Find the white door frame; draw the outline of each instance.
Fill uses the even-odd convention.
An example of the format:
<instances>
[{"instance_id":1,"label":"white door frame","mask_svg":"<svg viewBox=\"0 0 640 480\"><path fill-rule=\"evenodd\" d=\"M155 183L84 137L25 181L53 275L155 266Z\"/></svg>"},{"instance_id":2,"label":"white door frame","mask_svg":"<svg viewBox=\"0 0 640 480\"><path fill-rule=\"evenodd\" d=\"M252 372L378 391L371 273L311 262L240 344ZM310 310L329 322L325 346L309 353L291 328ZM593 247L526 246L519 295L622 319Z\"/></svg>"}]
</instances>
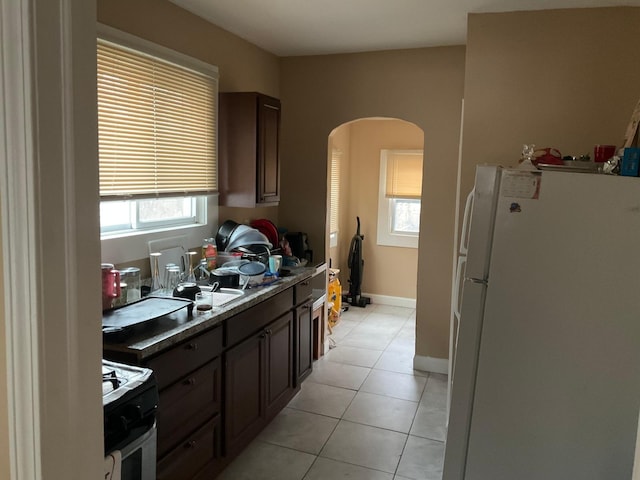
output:
<instances>
[{"instance_id":1,"label":"white door frame","mask_svg":"<svg viewBox=\"0 0 640 480\"><path fill-rule=\"evenodd\" d=\"M103 444L101 391L98 380L101 354L100 313L100 255L97 176L97 145L95 68L96 2L84 0L0 0L1 41L0 46L0 232L2 236L2 266L0 330L5 329L6 364L0 360L0 380L6 381L7 432L0 431L0 443L9 442L8 460L11 480L29 480L42 478L84 480L103 476Z\"/></svg>"},{"instance_id":2,"label":"white door frame","mask_svg":"<svg viewBox=\"0 0 640 480\"><path fill-rule=\"evenodd\" d=\"M31 46L28 1L2 0L1 20L0 105L2 109L0 136L0 190L4 307L4 322L6 345L6 377L7 392L6 407L9 449L8 456L11 479L23 478L30 479L41 478L40 458L39 375L38 361L37 300L31 293L37 292L34 279L26 271L36 265L35 252L35 229L33 187L34 171L32 101L29 85L31 81L30 54Z\"/></svg>"}]
</instances>

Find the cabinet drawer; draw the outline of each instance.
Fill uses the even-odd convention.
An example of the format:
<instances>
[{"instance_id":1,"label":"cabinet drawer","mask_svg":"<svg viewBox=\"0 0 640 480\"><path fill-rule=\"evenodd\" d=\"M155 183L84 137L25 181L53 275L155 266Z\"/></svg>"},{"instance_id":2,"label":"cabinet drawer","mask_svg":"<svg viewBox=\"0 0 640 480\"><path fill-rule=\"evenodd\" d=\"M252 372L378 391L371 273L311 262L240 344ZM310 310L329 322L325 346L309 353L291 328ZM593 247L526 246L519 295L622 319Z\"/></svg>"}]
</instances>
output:
<instances>
[{"instance_id":1,"label":"cabinet drawer","mask_svg":"<svg viewBox=\"0 0 640 480\"><path fill-rule=\"evenodd\" d=\"M289 311L293 306L293 289L289 288L273 297L231 318L226 321L227 329L227 337L225 345L231 346L247 338L272 321Z\"/></svg>"},{"instance_id":2,"label":"cabinet drawer","mask_svg":"<svg viewBox=\"0 0 640 480\"><path fill-rule=\"evenodd\" d=\"M306 299L312 295L312 283L310 277L300 282L294 286L295 297L294 295L295 306L300 304L307 300Z\"/></svg>"},{"instance_id":3,"label":"cabinet drawer","mask_svg":"<svg viewBox=\"0 0 640 480\"><path fill-rule=\"evenodd\" d=\"M183 438L209 418L220 412L220 396L221 380L220 359L219 357L160 392L160 407L157 414L158 434L157 454L161 457Z\"/></svg>"},{"instance_id":4,"label":"cabinet drawer","mask_svg":"<svg viewBox=\"0 0 640 480\"><path fill-rule=\"evenodd\" d=\"M195 337L180 344L152 359L147 362L147 366L154 371L159 389L161 390L178 380L205 363L220 355L222 351L222 327L217 327L212 330Z\"/></svg>"},{"instance_id":5,"label":"cabinet drawer","mask_svg":"<svg viewBox=\"0 0 640 480\"><path fill-rule=\"evenodd\" d=\"M218 415L191 435L183 442L174 449L158 463L157 470L157 480L180 480L191 479L203 468L219 457L220 451L220 416Z\"/></svg>"}]
</instances>

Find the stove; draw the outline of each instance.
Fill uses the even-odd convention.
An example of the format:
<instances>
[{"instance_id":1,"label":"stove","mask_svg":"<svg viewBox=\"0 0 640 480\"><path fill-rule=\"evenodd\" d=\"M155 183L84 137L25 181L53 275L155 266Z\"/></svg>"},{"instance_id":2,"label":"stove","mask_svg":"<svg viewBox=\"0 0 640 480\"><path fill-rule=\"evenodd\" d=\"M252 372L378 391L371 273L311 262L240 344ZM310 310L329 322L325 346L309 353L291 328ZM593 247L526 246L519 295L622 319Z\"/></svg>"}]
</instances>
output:
<instances>
[{"instance_id":1,"label":"stove","mask_svg":"<svg viewBox=\"0 0 640 480\"><path fill-rule=\"evenodd\" d=\"M146 434L149 430L155 427L156 412L159 399L157 386L152 370L104 360L102 361L103 393L104 436L105 455L117 450L125 450L127 446Z\"/></svg>"}]
</instances>

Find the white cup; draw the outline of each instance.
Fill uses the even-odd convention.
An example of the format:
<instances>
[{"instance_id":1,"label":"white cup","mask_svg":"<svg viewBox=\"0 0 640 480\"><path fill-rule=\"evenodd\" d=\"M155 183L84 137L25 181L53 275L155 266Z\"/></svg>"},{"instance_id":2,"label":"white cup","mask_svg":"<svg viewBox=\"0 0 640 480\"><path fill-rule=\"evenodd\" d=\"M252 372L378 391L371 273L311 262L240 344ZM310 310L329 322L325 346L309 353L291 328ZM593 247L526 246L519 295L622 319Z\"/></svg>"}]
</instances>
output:
<instances>
[{"instance_id":1,"label":"white cup","mask_svg":"<svg viewBox=\"0 0 640 480\"><path fill-rule=\"evenodd\" d=\"M271 255L269 258L269 271L273 274L277 274L280 270L280 269L282 262L282 256L280 255Z\"/></svg>"}]
</instances>

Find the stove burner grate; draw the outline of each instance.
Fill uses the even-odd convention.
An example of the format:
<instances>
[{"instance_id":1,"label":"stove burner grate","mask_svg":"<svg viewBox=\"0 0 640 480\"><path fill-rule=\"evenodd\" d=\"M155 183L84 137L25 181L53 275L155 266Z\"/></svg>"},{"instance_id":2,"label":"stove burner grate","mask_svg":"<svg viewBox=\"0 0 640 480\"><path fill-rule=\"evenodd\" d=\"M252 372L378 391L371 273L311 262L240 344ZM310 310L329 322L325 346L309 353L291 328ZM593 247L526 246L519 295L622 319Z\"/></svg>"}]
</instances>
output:
<instances>
[{"instance_id":1,"label":"stove burner grate","mask_svg":"<svg viewBox=\"0 0 640 480\"><path fill-rule=\"evenodd\" d=\"M117 376L116 372L113 370L110 371L105 373L103 371L102 375L103 387L104 390L105 385L103 384L107 383L111 383L111 390L114 390L118 388L122 383L122 382Z\"/></svg>"}]
</instances>

